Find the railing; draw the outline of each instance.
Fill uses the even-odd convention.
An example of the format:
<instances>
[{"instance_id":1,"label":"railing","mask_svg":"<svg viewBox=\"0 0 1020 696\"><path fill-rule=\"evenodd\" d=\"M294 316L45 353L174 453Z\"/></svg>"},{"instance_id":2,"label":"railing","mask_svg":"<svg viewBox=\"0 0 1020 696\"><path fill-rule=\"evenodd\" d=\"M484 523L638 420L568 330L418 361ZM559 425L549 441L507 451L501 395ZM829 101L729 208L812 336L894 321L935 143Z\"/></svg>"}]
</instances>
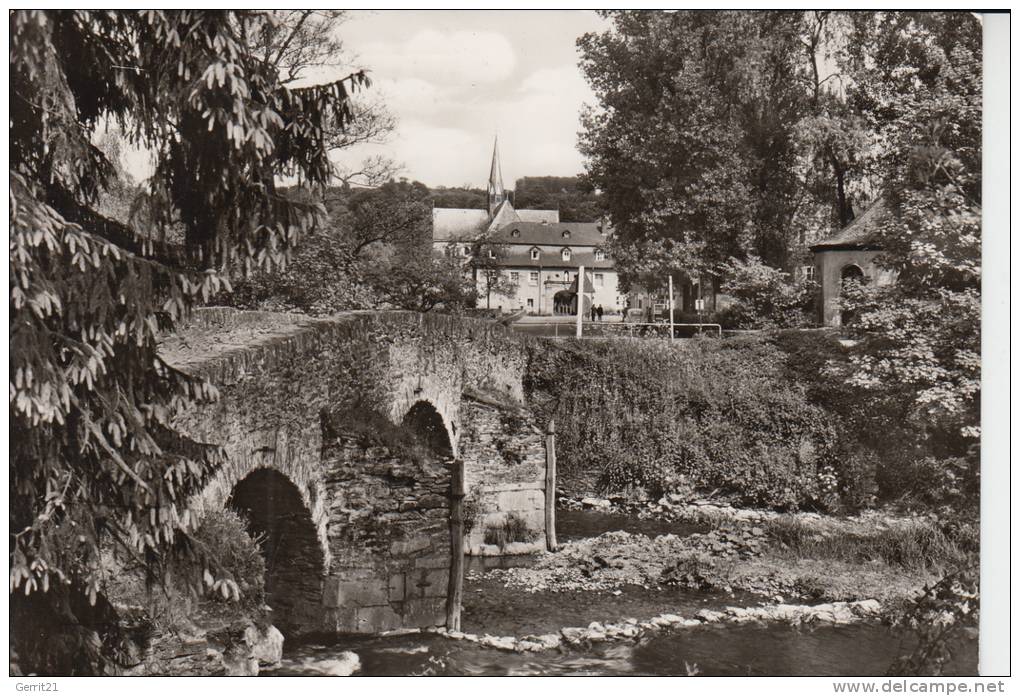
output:
<instances>
[{"instance_id":1,"label":"railing","mask_svg":"<svg viewBox=\"0 0 1020 696\"><path fill-rule=\"evenodd\" d=\"M583 321L582 326L582 338L670 338L670 324L666 322L645 323L641 322L617 322ZM568 338L576 336L576 324L572 322L553 322L518 322L511 325L514 330L531 334L557 338ZM687 330L691 328L696 335L709 331L719 338L723 338L723 329L719 323L673 323L673 338L686 338Z\"/></svg>"}]
</instances>

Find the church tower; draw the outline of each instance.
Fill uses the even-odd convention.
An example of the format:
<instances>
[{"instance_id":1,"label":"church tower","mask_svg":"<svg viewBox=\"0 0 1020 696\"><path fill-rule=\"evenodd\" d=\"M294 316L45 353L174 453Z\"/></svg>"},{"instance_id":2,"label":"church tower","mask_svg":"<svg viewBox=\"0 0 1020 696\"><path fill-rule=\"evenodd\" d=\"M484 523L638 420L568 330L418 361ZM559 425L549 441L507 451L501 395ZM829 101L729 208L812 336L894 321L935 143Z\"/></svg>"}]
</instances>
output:
<instances>
[{"instance_id":1,"label":"church tower","mask_svg":"<svg viewBox=\"0 0 1020 696\"><path fill-rule=\"evenodd\" d=\"M503 186L499 157L498 144L498 135L494 142L494 147L488 185L488 207L490 218L494 215L497 208L506 198L506 193Z\"/></svg>"}]
</instances>

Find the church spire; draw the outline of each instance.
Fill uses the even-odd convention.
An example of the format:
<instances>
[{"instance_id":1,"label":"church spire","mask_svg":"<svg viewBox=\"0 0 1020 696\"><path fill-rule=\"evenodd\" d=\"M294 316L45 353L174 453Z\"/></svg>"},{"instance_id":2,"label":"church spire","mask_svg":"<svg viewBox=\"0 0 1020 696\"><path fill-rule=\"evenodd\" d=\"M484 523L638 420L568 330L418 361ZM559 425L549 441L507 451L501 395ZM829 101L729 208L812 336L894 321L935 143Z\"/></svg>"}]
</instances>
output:
<instances>
[{"instance_id":1,"label":"church spire","mask_svg":"<svg viewBox=\"0 0 1020 696\"><path fill-rule=\"evenodd\" d=\"M503 184L499 157L498 142L498 135L494 140L494 146L488 186L488 193L489 211L490 217L494 215L496 209L506 196Z\"/></svg>"}]
</instances>

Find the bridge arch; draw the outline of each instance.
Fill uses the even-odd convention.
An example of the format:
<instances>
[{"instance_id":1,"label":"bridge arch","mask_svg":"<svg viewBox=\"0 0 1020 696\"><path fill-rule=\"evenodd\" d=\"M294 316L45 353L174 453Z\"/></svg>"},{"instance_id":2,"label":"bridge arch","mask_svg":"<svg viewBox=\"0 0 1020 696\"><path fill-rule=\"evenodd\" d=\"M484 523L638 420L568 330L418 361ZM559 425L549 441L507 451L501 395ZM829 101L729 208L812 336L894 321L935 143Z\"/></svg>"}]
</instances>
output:
<instances>
[{"instance_id":1,"label":"bridge arch","mask_svg":"<svg viewBox=\"0 0 1020 696\"><path fill-rule=\"evenodd\" d=\"M286 634L318 628L326 560L320 545L312 514L303 501L300 489L288 476L276 469L262 467L254 470L235 484L225 504L245 517L250 535L258 542L266 564L265 590L267 603L272 608L274 623Z\"/></svg>"},{"instance_id":2,"label":"bridge arch","mask_svg":"<svg viewBox=\"0 0 1020 696\"><path fill-rule=\"evenodd\" d=\"M194 512L231 506L249 512L253 532L269 536L280 511L294 524L265 546L271 561L270 605L276 609L274 621L292 632L375 632L400 628L444 625L452 557L449 525L450 457L460 458L471 475L471 495L479 511L472 537L464 541L472 553L504 553L485 541L484 528L500 524L511 510L537 532L544 531L544 434L523 406L528 349L518 336L491 322L429 314L396 313L350 313L325 319L219 309L201 311L161 346L161 354L175 368L210 379L220 390L220 400L178 413L176 422L193 440L221 445L225 455L206 486L187 503ZM277 575L286 569L276 554L303 548L304 576L290 581ZM423 456L404 448L411 430L441 456ZM321 588L312 623L301 626L312 610L305 611L321 576ZM544 544L540 538L507 551L515 553L538 550ZM296 602L288 606L275 589L288 585Z\"/></svg>"},{"instance_id":3,"label":"bridge arch","mask_svg":"<svg viewBox=\"0 0 1020 696\"><path fill-rule=\"evenodd\" d=\"M454 438L447 423L433 403L427 400L419 400L414 403L403 416L402 421L403 426L411 430L419 436L432 452L444 458L452 458L454 454L453 444Z\"/></svg>"}]
</instances>

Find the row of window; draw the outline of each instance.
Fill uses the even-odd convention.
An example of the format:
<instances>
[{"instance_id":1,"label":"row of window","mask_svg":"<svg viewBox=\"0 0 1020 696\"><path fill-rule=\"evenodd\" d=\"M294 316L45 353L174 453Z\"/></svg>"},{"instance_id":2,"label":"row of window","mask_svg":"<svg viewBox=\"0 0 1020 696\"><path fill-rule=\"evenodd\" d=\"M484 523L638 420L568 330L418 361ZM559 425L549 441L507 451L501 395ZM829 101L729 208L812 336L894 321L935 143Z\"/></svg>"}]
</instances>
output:
<instances>
[{"instance_id":1,"label":"row of window","mask_svg":"<svg viewBox=\"0 0 1020 696\"><path fill-rule=\"evenodd\" d=\"M564 261L570 261L572 256L572 250L568 248L561 249L561 259ZM604 261L606 258L605 250L598 249L594 251L594 257L595 261ZM530 251L530 258L533 260L539 260L541 257L541 250L533 247ZM459 252L460 256L465 258L470 256L470 247L466 246L459 246ZM496 256L494 249L488 249L487 254L489 258L495 258Z\"/></svg>"},{"instance_id":2,"label":"row of window","mask_svg":"<svg viewBox=\"0 0 1020 696\"><path fill-rule=\"evenodd\" d=\"M561 237L565 239L569 239L571 235L570 230L565 229L561 233ZM511 237L518 238L522 235L519 229L513 229L511 232Z\"/></svg>"},{"instance_id":3,"label":"row of window","mask_svg":"<svg viewBox=\"0 0 1020 696\"><path fill-rule=\"evenodd\" d=\"M571 249L567 248L561 249L561 259L564 261L570 261L572 253ZM594 259L597 261L604 261L606 258L605 252L600 249L596 249L594 253ZM530 252L530 256L532 260L539 260L541 256L541 251L537 248L532 248Z\"/></svg>"},{"instance_id":4,"label":"row of window","mask_svg":"<svg viewBox=\"0 0 1020 696\"><path fill-rule=\"evenodd\" d=\"M604 273L593 273L593 279L594 285L598 287L604 286ZM537 286L539 282L539 271L531 271L529 274L529 285ZM510 281L516 284L520 282L520 272L516 271L510 271ZM567 279L576 280L577 273L571 274L567 273Z\"/></svg>"}]
</instances>

